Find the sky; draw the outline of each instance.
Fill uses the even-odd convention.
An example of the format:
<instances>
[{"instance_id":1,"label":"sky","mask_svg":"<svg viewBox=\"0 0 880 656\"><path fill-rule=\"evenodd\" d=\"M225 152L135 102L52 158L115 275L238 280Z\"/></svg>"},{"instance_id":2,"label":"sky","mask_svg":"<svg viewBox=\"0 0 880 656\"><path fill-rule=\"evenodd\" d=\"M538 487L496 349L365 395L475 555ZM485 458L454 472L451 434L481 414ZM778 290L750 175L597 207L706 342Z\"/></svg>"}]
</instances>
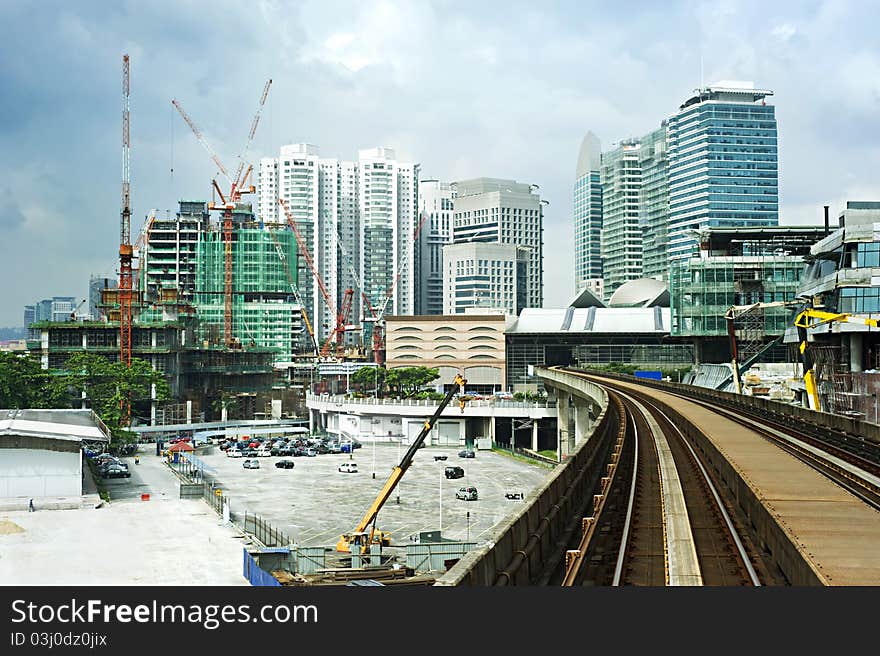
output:
<instances>
[{"instance_id":1,"label":"sky","mask_svg":"<svg viewBox=\"0 0 880 656\"><path fill-rule=\"evenodd\" d=\"M422 177L454 180L482 176L508 178L537 185L545 206L544 307L564 307L574 294L572 194L578 151L583 134L592 130L606 147L657 128L700 83L745 79L773 92L779 131L780 224L820 224L825 203L835 218L847 200L880 200L880 46L875 36L880 2L856 1L565 2L382 0L367 2L253 0L79 2L3 0L0 7L0 181L0 326L21 326L23 306L54 295L86 297L89 274L117 275L121 193L121 55L131 56L131 133L132 235L136 235L150 209L174 212L178 198L208 199L216 168L170 103L177 98L228 168L235 169L267 78L274 80L249 157L275 156L282 144L304 142L318 145L322 156L354 160L359 149L380 145L394 148L399 160L420 163Z\"/></svg>"}]
</instances>

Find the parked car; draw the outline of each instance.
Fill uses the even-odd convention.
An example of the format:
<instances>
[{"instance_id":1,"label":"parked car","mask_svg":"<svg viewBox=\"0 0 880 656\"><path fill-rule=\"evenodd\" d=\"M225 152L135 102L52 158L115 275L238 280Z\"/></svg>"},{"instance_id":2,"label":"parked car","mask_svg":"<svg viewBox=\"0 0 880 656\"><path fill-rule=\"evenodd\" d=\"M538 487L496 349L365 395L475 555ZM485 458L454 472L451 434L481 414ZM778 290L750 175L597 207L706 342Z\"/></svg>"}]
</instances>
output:
<instances>
[{"instance_id":1,"label":"parked car","mask_svg":"<svg viewBox=\"0 0 880 656\"><path fill-rule=\"evenodd\" d=\"M462 467L456 466L446 466L444 474L447 479L456 479L464 477L465 473Z\"/></svg>"},{"instance_id":2,"label":"parked car","mask_svg":"<svg viewBox=\"0 0 880 656\"><path fill-rule=\"evenodd\" d=\"M317 453L316 449L312 448L309 448L305 450L305 455L309 457L314 457L318 454Z\"/></svg>"},{"instance_id":3,"label":"parked car","mask_svg":"<svg viewBox=\"0 0 880 656\"><path fill-rule=\"evenodd\" d=\"M272 455L271 451L268 447L262 446L257 450L256 455L259 457L268 457Z\"/></svg>"},{"instance_id":4,"label":"parked car","mask_svg":"<svg viewBox=\"0 0 880 656\"><path fill-rule=\"evenodd\" d=\"M104 478L130 478L131 474L128 469L115 465L110 465L100 471L100 475Z\"/></svg>"},{"instance_id":5,"label":"parked car","mask_svg":"<svg viewBox=\"0 0 880 656\"><path fill-rule=\"evenodd\" d=\"M456 493L456 498L459 499L468 501L471 500L477 500L478 498L477 488L472 486L468 486L466 487L461 487Z\"/></svg>"},{"instance_id":6,"label":"parked car","mask_svg":"<svg viewBox=\"0 0 880 656\"><path fill-rule=\"evenodd\" d=\"M358 473L358 468L357 463L346 462L339 465L338 470L339 472L348 473Z\"/></svg>"},{"instance_id":7,"label":"parked car","mask_svg":"<svg viewBox=\"0 0 880 656\"><path fill-rule=\"evenodd\" d=\"M260 464L258 459L254 458L249 458L244 460L243 464L243 468L256 469L260 468Z\"/></svg>"},{"instance_id":8,"label":"parked car","mask_svg":"<svg viewBox=\"0 0 880 656\"><path fill-rule=\"evenodd\" d=\"M435 455L434 458L435 461L443 461L447 460L447 455L443 454L439 454L441 455Z\"/></svg>"},{"instance_id":9,"label":"parked car","mask_svg":"<svg viewBox=\"0 0 880 656\"><path fill-rule=\"evenodd\" d=\"M467 449L466 450L459 451L458 456L462 458L475 458L475 453L473 450Z\"/></svg>"},{"instance_id":10,"label":"parked car","mask_svg":"<svg viewBox=\"0 0 880 656\"><path fill-rule=\"evenodd\" d=\"M243 457L243 451L237 447L229 448L226 453L227 457L236 458Z\"/></svg>"},{"instance_id":11,"label":"parked car","mask_svg":"<svg viewBox=\"0 0 880 656\"><path fill-rule=\"evenodd\" d=\"M115 458L103 459L96 463L99 470L105 468L109 466L117 466L128 470L128 465L119 459L114 457Z\"/></svg>"},{"instance_id":12,"label":"parked car","mask_svg":"<svg viewBox=\"0 0 880 656\"><path fill-rule=\"evenodd\" d=\"M292 469L295 465L294 461L286 459L283 459L275 462L275 467L285 469Z\"/></svg>"}]
</instances>

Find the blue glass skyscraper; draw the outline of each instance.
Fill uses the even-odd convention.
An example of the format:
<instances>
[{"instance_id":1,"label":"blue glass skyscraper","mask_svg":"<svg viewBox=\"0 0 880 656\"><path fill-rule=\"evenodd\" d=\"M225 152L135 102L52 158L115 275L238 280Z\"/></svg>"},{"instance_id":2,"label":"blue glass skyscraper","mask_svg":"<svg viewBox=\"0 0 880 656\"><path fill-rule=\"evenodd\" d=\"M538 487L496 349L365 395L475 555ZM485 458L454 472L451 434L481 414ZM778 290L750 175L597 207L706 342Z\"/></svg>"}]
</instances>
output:
<instances>
[{"instance_id":1,"label":"blue glass skyscraper","mask_svg":"<svg viewBox=\"0 0 880 656\"><path fill-rule=\"evenodd\" d=\"M668 255L670 264L694 255L697 242L689 231L701 227L778 226L778 171L777 126L774 107L764 101L773 91L755 89L752 82L720 82L695 92L668 121L669 174Z\"/></svg>"}]
</instances>

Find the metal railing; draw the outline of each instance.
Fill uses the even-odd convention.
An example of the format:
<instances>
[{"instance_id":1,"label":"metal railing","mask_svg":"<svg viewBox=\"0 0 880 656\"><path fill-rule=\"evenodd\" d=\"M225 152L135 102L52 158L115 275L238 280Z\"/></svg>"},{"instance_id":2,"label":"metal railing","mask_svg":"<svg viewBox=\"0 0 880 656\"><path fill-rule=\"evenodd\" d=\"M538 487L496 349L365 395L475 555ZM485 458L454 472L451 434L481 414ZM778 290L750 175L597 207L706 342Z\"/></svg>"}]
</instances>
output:
<instances>
[{"instance_id":1,"label":"metal railing","mask_svg":"<svg viewBox=\"0 0 880 656\"><path fill-rule=\"evenodd\" d=\"M397 399L368 397L358 398L341 395L333 395L327 396L308 394L305 400L326 403L364 405L399 406L420 407L436 407L440 401L425 399ZM499 399L481 399L467 401L467 407L495 407L520 409L533 408L554 408L556 404L545 401L531 402Z\"/></svg>"}]
</instances>

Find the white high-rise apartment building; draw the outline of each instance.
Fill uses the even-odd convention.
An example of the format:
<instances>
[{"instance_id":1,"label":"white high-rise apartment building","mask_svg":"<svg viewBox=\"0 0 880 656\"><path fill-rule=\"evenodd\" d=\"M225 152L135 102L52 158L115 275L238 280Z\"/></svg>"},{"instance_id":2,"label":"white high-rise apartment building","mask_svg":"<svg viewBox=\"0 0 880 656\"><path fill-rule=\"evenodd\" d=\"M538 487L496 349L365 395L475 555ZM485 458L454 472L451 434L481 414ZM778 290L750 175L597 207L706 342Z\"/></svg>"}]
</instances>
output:
<instances>
[{"instance_id":1,"label":"white high-rise apartment building","mask_svg":"<svg viewBox=\"0 0 880 656\"><path fill-rule=\"evenodd\" d=\"M278 158L261 158L259 165L259 169L257 173L257 214L260 220L269 223L284 222L283 213L279 215L280 209L277 204L278 192Z\"/></svg>"},{"instance_id":2,"label":"white high-rise apartment building","mask_svg":"<svg viewBox=\"0 0 880 656\"><path fill-rule=\"evenodd\" d=\"M336 324L335 310L341 306L347 289L353 290L349 323L358 323L367 309L363 307L362 294L366 294L376 311L380 310L389 291L393 291L386 314L412 314L414 306L413 235L418 205L418 164L397 162L393 149L381 147L359 151L358 162L319 157L318 147L308 144L292 144L281 147L279 157L261 160L258 184L260 217L264 221L287 221L277 199L282 198L305 241L334 306L328 307L305 259L299 257L298 286L317 337L321 342L330 336ZM346 337L349 343L357 341L356 334Z\"/></svg>"},{"instance_id":3,"label":"white high-rise apartment building","mask_svg":"<svg viewBox=\"0 0 880 656\"><path fill-rule=\"evenodd\" d=\"M455 183L456 193L454 204L453 243L480 242L507 244L524 248L528 253L528 270L525 274L525 307L543 307L543 202L534 191L538 186L504 179L486 178L476 178Z\"/></svg>"},{"instance_id":4,"label":"white high-rise apartment building","mask_svg":"<svg viewBox=\"0 0 880 656\"><path fill-rule=\"evenodd\" d=\"M417 253L415 275L418 282L415 310L415 315L439 315L444 313L443 298L443 247L452 242L452 227L453 223L455 190L451 183L437 180L420 180L419 185L419 215L415 244Z\"/></svg>"}]
</instances>

